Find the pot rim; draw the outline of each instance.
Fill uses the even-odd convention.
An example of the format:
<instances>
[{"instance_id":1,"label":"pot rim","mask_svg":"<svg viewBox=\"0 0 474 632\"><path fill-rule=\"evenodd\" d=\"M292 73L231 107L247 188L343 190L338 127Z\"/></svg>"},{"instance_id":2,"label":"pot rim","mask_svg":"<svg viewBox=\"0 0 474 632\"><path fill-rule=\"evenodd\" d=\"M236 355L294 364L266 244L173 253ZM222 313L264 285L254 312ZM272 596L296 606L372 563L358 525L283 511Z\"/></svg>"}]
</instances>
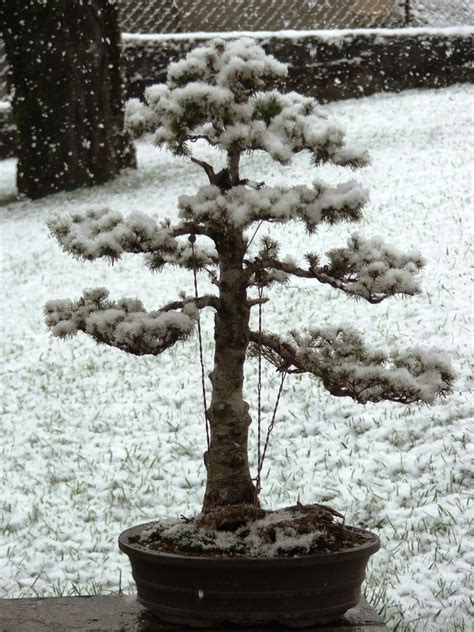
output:
<instances>
[{"instance_id":1,"label":"pot rim","mask_svg":"<svg viewBox=\"0 0 474 632\"><path fill-rule=\"evenodd\" d=\"M157 521L150 521L126 529L119 535L118 544L121 551L127 554L132 551L135 557L144 557L159 560L166 560L172 563L198 563L231 564L242 565L251 562L262 566L267 565L274 566L291 564L295 565L324 563L330 558L332 562L343 561L348 558L354 558L370 556L378 551L381 545L379 536L369 530L351 527L372 537L369 542L335 552L331 552L308 555L272 557L247 556L201 555L180 554L147 549L135 543L128 543L129 537L137 535L140 531Z\"/></svg>"}]
</instances>

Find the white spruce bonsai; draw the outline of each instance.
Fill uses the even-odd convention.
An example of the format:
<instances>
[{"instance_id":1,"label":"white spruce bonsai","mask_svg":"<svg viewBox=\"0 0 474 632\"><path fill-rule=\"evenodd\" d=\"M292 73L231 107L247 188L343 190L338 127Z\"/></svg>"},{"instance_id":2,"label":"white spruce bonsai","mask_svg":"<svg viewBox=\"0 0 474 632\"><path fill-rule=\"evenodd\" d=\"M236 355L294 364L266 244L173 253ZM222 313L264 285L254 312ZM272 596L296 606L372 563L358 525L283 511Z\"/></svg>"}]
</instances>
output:
<instances>
[{"instance_id":1,"label":"white spruce bonsai","mask_svg":"<svg viewBox=\"0 0 474 632\"><path fill-rule=\"evenodd\" d=\"M244 398L244 364L250 352L259 353L281 371L310 374L335 397L349 397L363 404L386 400L408 404L414 402L430 403L451 391L454 376L448 362L437 353L414 349L390 355L368 348L355 330L341 327L317 328L283 337L277 332L250 330L250 310L263 301L261 290L273 283L283 283L292 275L326 284L354 298L376 304L394 295L416 295L420 290L415 277L425 263L417 253L403 254L376 239L366 240L354 234L346 246L329 251L321 264L320 254L306 253L303 267L279 253L280 245L269 237L261 239L259 249L252 254L248 244L257 224L302 221L311 235L322 223L359 222L367 196L354 180L330 188L318 180L313 186L273 187L240 177L240 157L252 151L264 151L282 165L288 165L296 153L308 151L316 165L327 162L355 168L368 164L367 154L344 144L344 132L329 121L315 99L267 88L286 76L287 66L271 57L251 38L232 41L216 40L189 53L184 60L169 66L166 83L147 88L144 103L136 99L128 102L127 127L136 135L152 132L154 144L165 147L176 156L188 159L203 169L210 183L179 199L179 222L157 221L136 212L127 217L106 208L52 219L48 226L65 251L89 261L102 257L115 261L124 253L145 253L148 267L157 272L167 264L210 273L217 289L214 295L188 296L148 313L138 299L109 300L107 289L87 290L79 300L59 300L46 303L46 322L54 335L62 338L85 332L97 341L136 355L159 355L174 344L189 337L195 329L199 310L209 308L215 311L215 362L211 373L212 397L207 413L210 430L210 446L204 457L208 477L203 506L204 516L219 507L258 505L258 493L250 472L248 456L249 407ZM226 165L221 171L192 153L197 139L206 142L226 155Z\"/></svg>"}]
</instances>

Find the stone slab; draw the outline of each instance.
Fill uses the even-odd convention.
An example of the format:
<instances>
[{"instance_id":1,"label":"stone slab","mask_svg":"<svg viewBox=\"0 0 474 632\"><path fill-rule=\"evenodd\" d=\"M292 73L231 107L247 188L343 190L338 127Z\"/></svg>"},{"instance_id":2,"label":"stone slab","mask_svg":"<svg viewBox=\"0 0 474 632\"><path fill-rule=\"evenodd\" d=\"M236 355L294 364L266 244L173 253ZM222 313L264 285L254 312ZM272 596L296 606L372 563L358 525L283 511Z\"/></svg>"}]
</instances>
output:
<instances>
[{"instance_id":1,"label":"stone slab","mask_svg":"<svg viewBox=\"0 0 474 632\"><path fill-rule=\"evenodd\" d=\"M0 632L178 632L190 629L163 622L147 611L137 602L134 596L87 596L81 597L46 598L40 599L12 599L0 600ZM386 632L387 628L366 601L362 600L357 606L349 611L337 623L313 628L305 628L306 632ZM261 632L262 628L246 628L246 632ZM200 628L201 632L208 630Z\"/></svg>"}]
</instances>

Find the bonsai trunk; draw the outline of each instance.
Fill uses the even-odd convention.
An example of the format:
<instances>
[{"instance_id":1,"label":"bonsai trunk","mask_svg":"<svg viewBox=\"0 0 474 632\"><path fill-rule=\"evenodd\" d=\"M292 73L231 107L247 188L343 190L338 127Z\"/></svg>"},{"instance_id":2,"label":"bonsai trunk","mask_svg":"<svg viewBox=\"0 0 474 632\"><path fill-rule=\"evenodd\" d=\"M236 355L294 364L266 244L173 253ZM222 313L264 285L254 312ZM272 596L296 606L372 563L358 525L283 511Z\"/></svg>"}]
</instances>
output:
<instances>
[{"instance_id":1,"label":"bonsai trunk","mask_svg":"<svg viewBox=\"0 0 474 632\"><path fill-rule=\"evenodd\" d=\"M248 430L251 420L248 412L249 406L243 399L244 364L249 340L249 324L250 308L247 303L247 286L248 282L243 266L245 244L241 230L234 230L220 238L217 246L220 262L220 304L215 317L215 347L214 368L210 377L212 385L212 398L208 413L211 434L210 449L204 456L207 473L207 483L203 507L203 513L220 506L256 502L256 490L251 478L248 461Z\"/></svg>"}]
</instances>

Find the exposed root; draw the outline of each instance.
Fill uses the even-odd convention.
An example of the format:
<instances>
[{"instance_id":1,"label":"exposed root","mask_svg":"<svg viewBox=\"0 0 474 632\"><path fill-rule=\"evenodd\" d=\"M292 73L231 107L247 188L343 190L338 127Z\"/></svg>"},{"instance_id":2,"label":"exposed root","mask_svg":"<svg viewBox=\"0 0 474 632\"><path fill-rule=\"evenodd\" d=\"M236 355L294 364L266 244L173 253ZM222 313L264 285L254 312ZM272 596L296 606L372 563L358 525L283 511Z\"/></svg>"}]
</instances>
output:
<instances>
[{"instance_id":1,"label":"exposed root","mask_svg":"<svg viewBox=\"0 0 474 632\"><path fill-rule=\"evenodd\" d=\"M264 510L254 505L244 504L238 504L236 505L229 505L218 507L203 514L196 519L196 525L202 529L220 531L235 531L249 522L264 518L266 514Z\"/></svg>"}]
</instances>

